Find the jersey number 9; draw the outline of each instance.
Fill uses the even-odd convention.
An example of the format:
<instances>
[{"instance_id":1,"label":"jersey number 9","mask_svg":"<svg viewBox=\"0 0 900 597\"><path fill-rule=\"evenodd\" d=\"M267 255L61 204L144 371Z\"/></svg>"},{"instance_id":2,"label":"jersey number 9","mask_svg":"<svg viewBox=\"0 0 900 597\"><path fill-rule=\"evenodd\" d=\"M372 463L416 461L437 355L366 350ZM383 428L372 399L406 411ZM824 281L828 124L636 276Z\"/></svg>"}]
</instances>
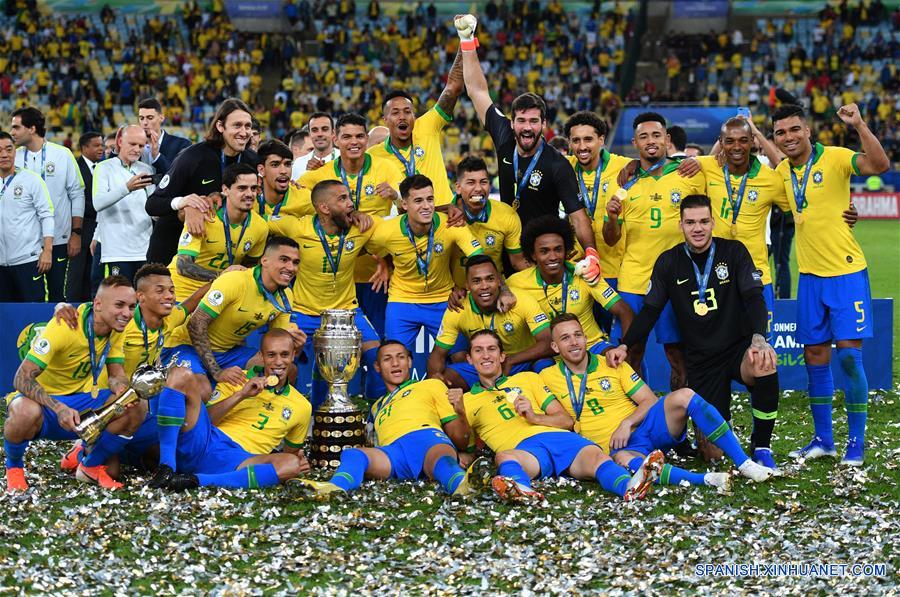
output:
<instances>
[{"instance_id":1,"label":"jersey number 9","mask_svg":"<svg viewBox=\"0 0 900 597\"><path fill-rule=\"evenodd\" d=\"M652 222L650 226L651 229L657 229L661 227L662 223L662 212L660 208L656 207L652 207L650 210L650 217Z\"/></svg>"}]
</instances>

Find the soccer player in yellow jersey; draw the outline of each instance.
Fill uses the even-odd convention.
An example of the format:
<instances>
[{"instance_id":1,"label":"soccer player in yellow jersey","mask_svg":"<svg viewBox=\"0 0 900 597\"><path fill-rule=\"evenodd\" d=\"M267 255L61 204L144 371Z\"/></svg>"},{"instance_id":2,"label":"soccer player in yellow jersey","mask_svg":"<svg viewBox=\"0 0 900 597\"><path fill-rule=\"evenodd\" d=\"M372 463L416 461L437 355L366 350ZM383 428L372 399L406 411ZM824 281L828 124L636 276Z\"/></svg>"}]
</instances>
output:
<instances>
[{"instance_id":1,"label":"soccer player in yellow jersey","mask_svg":"<svg viewBox=\"0 0 900 597\"><path fill-rule=\"evenodd\" d=\"M517 272L529 266L522 254L520 243L522 227L519 217L510 206L502 202L489 200L490 180L486 163L480 157L468 156L461 160L457 166L455 187L457 195L454 203L463 211L466 225L481 245L486 255L490 256L499 269L503 268L502 255L505 250L513 267ZM453 250L452 268L455 287L461 289L466 289L465 259L458 250Z\"/></svg>"},{"instance_id":2,"label":"soccer player in yellow jersey","mask_svg":"<svg viewBox=\"0 0 900 597\"><path fill-rule=\"evenodd\" d=\"M182 302L202 286L214 280L229 267L235 265L253 265L258 261L265 245L268 229L265 219L254 212L256 199L259 189L257 172L250 164L237 163L226 168L223 178L224 205L217 211L212 213L207 222L204 237L193 237L186 225L179 240L178 250L169 267L176 289L176 299Z\"/></svg>"},{"instance_id":3,"label":"soccer player in yellow jersey","mask_svg":"<svg viewBox=\"0 0 900 597\"><path fill-rule=\"evenodd\" d=\"M799 268L797 340L804 344L804 354L809 380L809 394L814 424L814 439L794 454L808 459L836 455L832 429L832 405L834 386L830 365L832 341L836 344L838 360L847 380L845 390L849 432L847 448L841 464L861 467L864 460L864 440L867 411L868 385L862 361L862 340L873 335L871 302L866 260L850 229L841 221L850 201L850 176L881 174L890 167L890 162L881 145L862 119L856 104L849 104L838 109L838 115L844 123L855 128L860 138L862 152L810 143L810 131L800 106L782 106L772 116L775 144L788 157L775 168L785 184L788 205L779 206L792 211L796 225L797 257Z\"/></svg>"},{"instance_id":4,"label":"soccer player in yellow jersey","mask_svg":"<svg viewBox=\"0 0 900 597\"><path fill-rule=\"evenodd\" d=\"M498 302L500 297L501 279L496 265L488 255L477 255L468 259L466 264L468 293L461 310L455 311L449 309L445 311L434 347L428 359L428 376L442 380L449 386L466 390L478 380L477 373L471 364L463 362L446 363L447 358L461 340L468 340L474 333L484 329L493 330L499 335L508 356L504 364L504 372L508 374L531 371L536 360L550 356L549 320L533 298L523 293L516 297L516 304L505 313L499 311Z\"/></svg>"},{"instance_id":5,"label":"soccer player in yellow jersey","mask_svg":"<svg viewBox=\"0 0 900 597\"><path fill-rule=\"evenodd\" d=\"M638 115L633 122L634 135L633 143L640 156L640 168L606 204L602 236L608 246L615 246L625 229L625 248L619 275L618 292L635 312L639 312L647 289L653 265L662 252L682 242L683 238L679 225L680 217L679 207L681 199L686 196L705 193L705 180L701 173L684 179L676 171L680 163L668 160L665 149L669 140L664 117L656 113L648 112ZM670 306L666 306L654 329L658 343L664 344L667 358L671 366L671 389L678 389L686 385L686 371L681 344L681 337ZM632 364L640 363L643 357L643 346L637 346L631 351ZM623 334L616 327L610 335L620 338Z\"/></svg>"},{"instance_id":6,"label":"soccer player in yellow jersey","mask_svg":"<svg viewBox=\"0 0 900 597\"><path fill-rule=\"evenodd\" d=\"M468 359L477 371L479 380L465 396L460 389L450 390L450 401L460 418L467 421L467 430L471 428L470 444L474 444L474 436L479 436L496 455L497 474L492 481L492 487L503 500L543 500L543 496L531 488L531 478L568 476L584 480L596 480L605 489L628 501L644 497L664 460L662 452L656 452L634 476L615 463L595 444L571 431L572 419L564 410L555 396L536 373L526 372L507 377L503 374L503 363L506 357L497 334L489 330L482 330L471 337Z\"/></svg>"},{"instance_id":7,"label":"soccer player in yellow jersey","mask_svg":"<svg viewBox=\"0 0 900 597\"><path fill-rule=\"evenodd\" d=\"M278 215L286 202L286 198L291 182L291 168L293 155L289 147L279 140L275 139L270 139L260 143L257 153L259 160L257 169L262 185L257 199L255 211L259 215L266 219L273 215Z\"/></svg>"},{"instance_id":8,"label":"soccer player in yellow jersey","mask_svg":"<svg viewBox=\"0 0 900 597\"><path fill-rule=\"evenodd\" d=\"M435 186L435 203L439 206L447 205L452 201L453 195L447 176L445 161L442 153L443 129L451 121L457 100L464 89L461 55L458 51L448 75L446 84L435 105L419 117L415 115L412 97L404 90L392 90L383 97L383 120L389 131L389 136L382 142L368 150L370 155L395 161L407 177L420 173L431 179Z\"/></svg>"},{"instance_id":9,"label":"soccer player in yellow jersey","mask_svg":"<svg viewBox=\"0 0 900 597\"><path fill-rule=\"evenodd\" d=\"M603 279L592 287L574 272L576 266L565 259L572 249L575 242L573 229L568 222L553 216L544 216L534 220L526 226L523 242L526 257L536 265L510 276L508 283L510 288L520 295L524 293L536 299L548 321L560 313L572 313L576 315L586 331L591 352L599 354L609 346L608 339L599 326L594 316L594 306L598 305L612 314L622 322L622 328L627 331L635 313ZM553 364L551 359L536 363L534 370L538 371Z\"/></svg>"},{"instance_id":10,"label":"soccer player in yellow jersey","mask_svg":"<svg viewBox=\"0 0 900 597\"><path fill-rule=\"evenodd\" d=\"M188 369L191 375L170 376L166 387L160 393L157 419L160 443L160 464L154 477L150 482L150 487L164 487L171 478L176 465L175 450L179 430L184 425L186 396L196 393L205 401L210 392L209 377L217 382L242 383L245 377L244 369L258 351L244 344L246 336L267 323L270 329L287 328L297 343L295 349L299 351L305 342L305 335L290 322L292 293L289 285L293 282L299 262L299 250L296 241L283 237L269 237L260 265L248 270L227 272L214 282L185 325L177 329L169 339L163 357L164 361L178 353L178 369Z\"/></svg>"},{"instance_id":11,"label":"soccer player in yellow jersey","mask_svg":"<svg viewBox=\"0 0 900 597\"><path fill-rule=\"evenodd\" d=\"M121 276L110 276L102 282L93 302L79 307L79 326L74 330L62 321L50 321L17 370L13 383L16 392L9 395L4 430L8 491L23 491L28 487L24 474L24 455L30 441L34 439L65 440L78 439L74 431L80 420L79 412L102 407L109 399L120 396L128 387L123 366L123 331L131 319L136 297L129 281ZM106 459L120 452L144 418L146 408L136 407L130 409L112 421L78 467L76 475L79 480L111 489L121 488L122 484L110 477L105 468Z\"/></svg>"},{"instance_id":12,"label":"soccer player in yellow jersey","mask_svg":"<svg viewBox=\"0 0 900 597\"><path fill-rule=\"evenodd\" d=\"M381 256L391 256L393 265L385 323L385 338L397 340L411 350L419 330L424 327L429 334L437 336L440 325L453 284L450 269L451 246L455 244L466 257L483 253L481 246L467 227L448 227L446 215L435 212L433 185L424 175L415 175L404 180L400 187L404 215L381 223L377 226L371 241Z\"/></svg>"},{"instance_id":13,"label":"soccer player in yellow jersey","mask_svg":"<svg viewBox=\"0 0 900 597\"><path fill-rule=\"evenodd\" d=\"M336 143L341 155L335 160L303 175L298 182L299 187L292 187L288 197L288 203L284 211L296 215L316 215L311 200L311 190L321 180L339 180L350 190L350 196L356 211L374 216L385 217L389 215L395 202L399 199L398 188L404 176L401 170L393 161L366 154L367 138L366 121L364 117L353 113L340 116L335 129ZM357 285L356 294L363 311L378 332L383 335L387 294L385 290L374 291L368 281L376 271L375 261L363 259L356 263L355 280Z\"/></svg>"},{"instance_id":14,"label":"soccer player in yellow jersey","mask_svg":"<svg viewBox=\"0 0 900 597\"><path fill-rule=\"evenodd\" d=\"M362 357L367 370L366 381L366 395L372 401L384 393L379 378L374 371L375 354L381 339L359 306L354 281L355 264L358 259L369 260L370 256L363 253L375 229L368 227L364 232L353 221L364 217L369 225L372 216L356 212L349 190L341 181L324 179L312 188L312 201L317 215L298 218L292 215L274 216L269 221L271 232L297 240L302 248L300 262L293 288L293 312L290 319L307 335L311 335L320 325L322 312L329 309L348 309L356 311L355 322L362 335ZM315 410L325 399L328 385L314 372L311 398ZM377 287L384 282L381 275L372 277L367 283ZM310 343L305 349L311 363L315 360Z\"/></svg>"},{"instance_id":15,"label":"soccer player in yellow jersey","mask_svg":"<svg viewBox=\"0 0 900 597\"><path fill-rule=\"evenodd\" d=\"M757 464L745 454L732 430L715 408L689 388L679 389L659 399L626 362L622 362L614 369L603 359L586 350L585 335L576 317L564 313L552 321L553 348L561 355L558 365L543 370L540 376L551 392L558 396L567 413L574 418L576 431L605 450L618 463L637 472L647 456L655 450L665 452L684 440L689 418L713 442L733 460L741 474L755 481L762 481L775 474L772 469ZM660 474L659 483L677 485L684 481L696 485L707 485L728 488L730 476L726 473L695 473L666 464Z\"/></svg>"},{"instance_id":16,"label":"soccer player in yellow jersey","mask_svg":"<svg viewBox=\"0 0 900 597\"><path fill-rule=\"evenodd\" d=\"M288 374L296 352L293 337L284 329L272 329L263 337L260 350L263 366L246 372L238 384L224 383L219 385L208 407L204 405L199 392L188 392L184 421L177 436L178 473L170 476L161 487L178 491L204 486L251 488L271 486L295 477L309 470L309 465L300 448L307 434L311 411L308 401L289 384ZM179 383L190 383L190 371L177 367L169 374ZM286 445L282 453L271 453L283 440Z\"/></svg>"},{"instance_id":17,"label":"soccer player in yellow jersey","mask_svg":"<svg viewBox=\"0 0 900 597\"><path fill-rule=\"evenodd\" d=\"M376 447L346 449L341 453L341 464L328 482L302 480L319 494L324 495L340 491L348 492L359 487L365 479L418 479L424 477L437 480L447 494L464 495L470 492L466 471L459 466L456 447L465 448L468 434L468 426L455 413L448 400L448 389L441 381L434 379L411 381L412 354L406 347L394 340L387 340L379 347L376 369L383 379L389 393L374 403L369 413L375 429Z\"/></svg>"},{"instance_id":18,"label":"soccer player in yellow jersey","mask_svg":"<svg viewBox=\"0 0 900 597\"><path fill-rule=\"evenodd\" d=\"M603 242L602 230L604 209L609 199L613 197L619 188L616 179L618 174L631 160L629 158L608 152L604 147L608 127L605 121L592 112L582 111L574 114L566 121L564 128L572 155L566 156L575 171L585 208L593 223L593 229L600 258L601 272L608 285L615 289L624 250L624 234L615 245L610 247Z\"/></svg>"}]
</instances>

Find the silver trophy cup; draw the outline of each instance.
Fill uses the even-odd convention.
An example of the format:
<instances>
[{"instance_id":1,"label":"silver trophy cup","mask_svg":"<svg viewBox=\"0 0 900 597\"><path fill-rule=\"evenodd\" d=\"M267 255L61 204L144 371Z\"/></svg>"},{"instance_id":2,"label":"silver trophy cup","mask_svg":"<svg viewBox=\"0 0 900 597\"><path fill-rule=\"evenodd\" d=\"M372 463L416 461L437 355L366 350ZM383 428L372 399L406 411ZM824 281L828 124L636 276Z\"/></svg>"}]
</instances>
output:
<instances>
[{"instance_id":1,"label":"silver trophy cup","mask_svg":"<svg viewBox=\"0 0 900 597\"><path fill-rule=\"evenodd\" d=\"M334 468L338 466L341 452L344 448L363 446L365 441L365 417L362 410L354 404L347 392L347 385L360 367L362 334L355 325L355 312L351 310L327 310L322 313L320 326L313 335L315 361L321 376L329 385L328 397L315 414L314 420L311 463L315 466Z\"/></svg>"}]
</instances>

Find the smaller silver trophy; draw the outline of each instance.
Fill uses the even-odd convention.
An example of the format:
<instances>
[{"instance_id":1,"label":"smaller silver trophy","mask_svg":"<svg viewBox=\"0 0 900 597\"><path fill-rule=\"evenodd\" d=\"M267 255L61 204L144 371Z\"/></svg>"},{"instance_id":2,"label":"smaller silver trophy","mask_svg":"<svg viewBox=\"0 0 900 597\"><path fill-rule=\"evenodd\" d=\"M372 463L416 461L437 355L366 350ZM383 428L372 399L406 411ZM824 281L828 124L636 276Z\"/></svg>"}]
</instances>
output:
<instances>
[{"instance_id":1,"label":"smaller silver trophy","mask_svg":"<svg viewBox=\"0 0 900 597\"><path fill-rule=\"evenodd\" d=\"M355 325L355 312L351 310L327 310L322 313L320 326L313 335L315 361L321 376L330 385L326 400L315 413L310 461L313 466L335 468L339 465L341 451L346 448L363 446L365 442L365 414L353 402L347 392L347 385L360 367L362 334Z\"/></svg>"}]
</instances>

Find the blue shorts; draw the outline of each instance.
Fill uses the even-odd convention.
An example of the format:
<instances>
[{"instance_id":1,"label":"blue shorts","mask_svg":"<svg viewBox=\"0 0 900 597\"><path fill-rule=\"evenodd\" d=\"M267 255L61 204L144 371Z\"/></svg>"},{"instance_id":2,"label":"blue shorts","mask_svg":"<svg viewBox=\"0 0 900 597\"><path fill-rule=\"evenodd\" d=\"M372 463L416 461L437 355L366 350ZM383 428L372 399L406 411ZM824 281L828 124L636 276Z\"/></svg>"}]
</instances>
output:
<instances>
[{"instance_id":1,"label":"blue shorts","mask_svg":"<svg viewBox=\"0 0 900 597\"><path fill-rule=\"evenodd\" d=\"M532 371L539 373L544 369L555 365L558 361L558 357L553 358L546 358L535 361ZM597 343L587 348L590 353L600 356L604 350L613 347L605 340L602 340Z\"/></svg>"},{"instance_id":2,"label":"blue shorts","mask_svg":"<svg viewBox=\"0 0 900 597\"><path fill-rule=\"evenodd\" d=\"M156 414L148 412L147 416L139 428L133 435L132 440L128 442L121 454L123 462L137 466L141 464L141 458L145 452L159 443L157 420Z\"/></svg>"},{"instance_id":3,"label":"blue shorts","mask_svg":"<svg viewBox=\"0 0 900 597\"><path fill-rule=\"evenodd\" d=\"M633 451L645 455L657 449L666 452L684 440L686 436L686 427L678 438L672 437L668 428L665 415L664 403L665 397L656 402L647 413L643 421L632 433L627 444L623 450ZM621 450L610 450L610 455L614 454Z\"/></svg>"},{"instance_id":4,"label":"blue shorts","mask_svg":"<svg viewBox=\"0 0 900 597\"><path fill-rule=\"evenodd\" d=\"M178 471L197 474L215 474L235 471L242 462L256 455L249 452L238 444L226 434L212 424L209 418L205 407L200 407L197 423L190 431L180 433L178 438L176 458Z\"/></svg>"},{"instance_id":5,"label":"blue shorts","mask_svg":"<svg viewBox=\"0 0 900 597\"><path fill-rule=\"evenodd\" d=\"M584 448L590 446L596 446L596 444L573 432L561 430L557 432L542 432L528 438L518 444L514 449L528 452L538 460L540 468L540 477L560 477L567 471L578 454Z\"/></svg>"},{"instance_id":6,"label":"blue shorts","mask_svg":"<svg viewBox=\"0 0 900 597\"><path fill-rule=\"evenodd\" d=\"M775 298L773 285L771 283L763 285L763 295L767 308L768 319L767 320L767 330L766 337L768 342L772 343L772 325L774 314L774 304Z\"/></svg>"},{"instance_id":7,"label":"blue shorts","mask_svg":"<svg viewBox=\"0 0 900 597\"><path fill-rule=\"evenodd\" d=\"M184 344L175 347L162 349L161 362L166 363L177 351L178 355L178 366L188 368L195 374L204 375L209 375L201 358L194 347L188 344ZM243 345L238 345L224 352L213 352L216 361L222 369L234 366L245 369L248 361L258 353L258 349Z\"/></svg>"},{"instance_id":8,"label":"blue shorts","mask_svg":"<svg viewBox=\"0 0 900 597\"><path fill-rule=\"evenodd\" d=\"M321 323L321 316L309 315L294 311L291 315L291 322L295 323L297 327L307 334L308 340L304 347L304 352L308 352L308 356L313 359L313 346L312 337L314 333L319 327ZM360 307L355 308L355 324L362 335L362 343L373 342L380 342L381 339L374 327Z\"/></svg>"},{"instance_id":9,"label":"blue shorts","mask_svg":"<svg viewBox=\"0 0 900 597\"><path fill-rule=\"evenodd\" d=\"M63 404L77 411L82 415L88 410L97 409L103 406L112 394L109 389L100 389L97 398L93 398L90 392L84 392L67 395L53 395L52 397ZM65 430L59 425L57 413L46 406L42 406L42 426L38 434L34 439L62 440L79 439L75 432ZM8 404L19 398L25 398L21 393L17 393L9 399Z\"/></svg>"},{"instance_id":10,"label":"blue shorts","mask_svg":"<svg viewBox=\"0 0 900 597\"><path fill-rule=\"evenodd\" d=\"M383 336L385 329L385 312L388 299L388 292L373 292L371 283L365 282L363 283L356 283L356 296L361 309L370 322L379 336Z\"/></svg>"},{"instance_id":11,"label":"blue shorts","mask_svg":"<svg viewBox=\"0 0 900 597\"><path fill-rule=\"evenodd\" d=\"M677 324L671 302L667 302L658 320L653 329L655 331L657 343L662 344L671 344L682 342L680 331ZM645 295L626 292L622 291L617 292L627 304L631 307L635 314L639 313L643 305ZM611 336L613 338L622 338L621 323L616 321Z\"/></svg>"},{"instance_id":12,"label":"blue shorts","mask_svg":"<svg viewBox=\"0 0 900 597\"><path fill-rule=\"evenodd\" d=\"M378 448L386 454L391 464L391 478L403 480L415 480L421 477L426 454L433 446L445 444L455 448L448 436L441 430L433 428L426 428L407 433L389 444Z\"/></svg>"},{"instance_id":13,"label":"blue shorts","mask_svg":"<svg viewBox=\"0 0 900 597\"><path fill-rule=\"evenodd\" d=\"M801 273L799 277L797 300L797 339L800 343L813 345L840 340L853 340L873 337L874 327L868 273L865 269L859 272L831 277L823 277Z\"/></svg>"},{"instance_id":14,"label":"blue shorts","mask_svg":"<svg viewBox=\"0 0 900 597\"><path fill-rule=\"evenodd\" d=\"M420 329L424 327L429 335L436 337L439 331L443 316L447 308L447 301L436 303L421 304L400 302L388 302L386 310L385 333L384 338L399 341L411 351L415 352L415 341Z\"/></svg>"},{"instance_id":15,"label":"blue shorts","mask_svg":"<svg viewBox=\"0 0 900 597\"><path fill-rule=\"evenodd\" d=\"M479 381L479 377L475 367L467 362L447 364L447 368L456 371L471 388L475 383ZM512 366L509 374L510 376L521 372L531 371L535 362L523 362Z\"/></svg>"}]
</instances>

